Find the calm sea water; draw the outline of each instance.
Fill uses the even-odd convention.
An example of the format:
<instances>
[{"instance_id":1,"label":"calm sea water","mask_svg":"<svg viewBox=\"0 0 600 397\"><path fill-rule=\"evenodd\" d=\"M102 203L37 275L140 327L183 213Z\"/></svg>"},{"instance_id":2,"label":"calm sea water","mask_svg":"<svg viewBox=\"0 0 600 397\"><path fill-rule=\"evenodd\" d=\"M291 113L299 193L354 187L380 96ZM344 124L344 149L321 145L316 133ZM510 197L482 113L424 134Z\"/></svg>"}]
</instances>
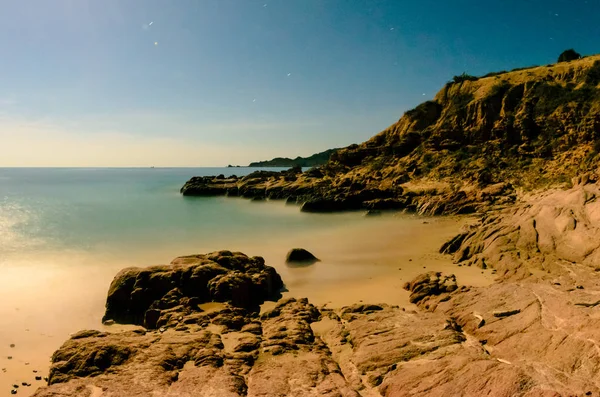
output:
<instances>
[{"instance_id":1,"label":"calm sea water","mask_svg":"<svg viewBox=\"0 0 600 397\"><path fill-rule=\"evenodd\" d=\"M255 202L239 198L197 198L180 196L179 189L191 176L235 173L241 176L254 170L246 168L149 169L0 169L0 342L0 367L8 369L6 374L0 372L0 390L9 390L11 385L32 378L32 367L46 374L50 356L70 334L82 329L103 329L101 323L108 286L119 270L126 267L169 263L176 256L226 249L263 256L268 264L275 267L286 283L286 296L307 297L315 304L340 307L358 302L385 302L402 305L409 303L402 285L427 269L456 274L460 281L468 285L485 284L480 269L456 266L436 253L439 246L459 229L461 221L447 218L426 219L405 214L387 214L381 217L365 217L360 213L328 214L305 214L281 201ZM292 247L304 247L322 259L312 267L292 267L285 263L286 252ZM28 395L33 389L18 392Z\"/></svg>"},{"instance_id":2,"label":"calm sea water","mask_svg":"<svg viewBox=\"0 0 600 397\"><path fill-rule=\"evenodd\" d=\"M196 247L217 247L230 250L235 242L269 238L287 233L315 230L344 224L361 218L359 214L348 214L337 216L314 215L301 213L296 206L286 206L283 202L259 203L242 199L221 197L209 198L184 197L179 194L180 187L192 176L226 174L244 175L255 170L250 168L182 168L82 169L78 168L10 169L0 169L0 263L17 254L37 252L76 251L114 253L132 258L142 251L172 249L172 256L195 252Z\"/></svg>"}]
</instances>

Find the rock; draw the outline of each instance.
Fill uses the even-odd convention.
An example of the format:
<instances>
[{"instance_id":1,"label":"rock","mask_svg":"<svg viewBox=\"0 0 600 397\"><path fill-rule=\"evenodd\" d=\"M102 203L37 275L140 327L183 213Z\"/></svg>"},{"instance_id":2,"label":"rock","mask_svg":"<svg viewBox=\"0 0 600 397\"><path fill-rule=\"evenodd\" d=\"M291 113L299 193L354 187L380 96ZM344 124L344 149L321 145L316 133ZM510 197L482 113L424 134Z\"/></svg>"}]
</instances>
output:
<instances>
[{"instance_id":1,"label":"rock","mask_svg":"<svg viewBox=\"0 0 600 397\"><path fill-rule=\"evenodd\" d=\"M38 389L35 396L40 397L79 395L92 384L108 395L135 397L154 395L195 395L240 396L252 395L273 396L295 395L300 396L316 395L329 397L361 395L345 379L330 351L313 333L310 324L320 319L320 312L305 299L287 299L278 303L274 309L258 318L256 314L242 309L226 309L208 314L208 322L201 321L193 322L198 313L184 316L184 321L190 324L189 332L172 331L161 334L153 333L142 334L130 332L111 333L101 338L90 333L88 338L70 339L53 355L49 386ZM260 324L260 334L237 331L231 332L214 323L215 318L240 314L246 326L240 329L248 329L249 324Z\"/></svg>"},{"instance_id":2,"label":"rock","mask_svg":"<svg viewBox=\"0 0 600 397\"><path fill-rule=\"evenodd\" d=\"M480 328L484 326L485 325L485 321L483 317L482 316L475 313L473 313L473 316L478 320L477 327L478 328Z\"/></svg>"},{"instance_id":3,"label":"rock","mask_svg":"<svg viewBox=\"0 0 600 397\"><path fill-rule=\"evenodd\" d=\"M600 207L597 200L600 196L600 186L596 183L576 186L566 190L558 190L530 195L520 203L483 218L480 224L473 228L466 236L462 233L453 247L455 261L459 263L470 263L495 269L502 279L523 279L529 277L532 272L542 269L554 279L564 276L571 277L571 272L560 263L577 263L588 269L583 272L592 274L600 258ZM581 273L581 280L587 277Z\"/></svg>"},{"instance_id":4,"label":"rock","mask_svg":"<svg viewBox=\"0 0 600 397\"><path fill-rule=\"evenodd\" d=\"M462 243L469 234L468 232L463 232L453 237L445 243L442 246L439 251L442 254L454 254L460 247Z\"/></svg>"},{"instance_id":5,"label":"rock","mask_svg":"<svg viewBox=\"0 0 600 397\"><path fill-rule=\"evenodd\" d=\"M381 216L382 214L383 213L379 210L368 210L365 212L365 216L370 217L377 216Z\"/></svg>"},{"instance_id":6,"label":"rock","mask_svg":"<svg viewBox=\"0 0 600 397\"><path fill-rule=\"evenodd\" d=\"M264 260L259 257L249 257L241 253L233 253L226 250L204 255L195 255L176 258L170 265L145 268L130 268L122 270L115 278L110 286L103 321L111 321L143 325L149 328L158 328L164 321L168 322L174 309L184 312L196 311L197 304L205 302L229 302L235 306L253 309L266 300L277 299L283 286L281 278L273 268L264 264Z\"/></svg>"},{"instance_id":7,"label":"rock","mask_svg":"<svg viewBox=\"0 0 600 397\"><path fill-rule=\"evenodd\" d=\"M450 301L427 312L405 310L383 304L359 304L339 309L317 309L305 299L286 299L262 314L231 306L212 312L181 312L182 322L190 326L184 332L170 327L169 332L81 332L67 342L53 355L49 386L41 388L34 395L41 397L77 395L91 384L110 395L139 397L150 395L198 395L267 396L295 395L357 396L375 385L380 396L392 396L406 389L416 396L441 395L547 396L552 395L581 395L588 391L600 392L594 381L600 367L600 355L593 348L593 336L599 327L600 319L588 315L590 308L576 308L568 302L567 293L555 290L548 284L502 282L491 286L456 289ZM481 325L482 317L476 313L489 313L518 305L522 308L519 316L511 316ZM412 284L416 286L435 284L428 281ZM445 277L436 275L421 278L426 280ZM554 320L559 320L562 328L554 327ZM531 368L547 368L546 372L535 371Z\"/></svg>"},{"instance_id":8,"label":"rock","mask_svg":"<svg viewBox=\"0 0 600 397\"><path fill-rule=\"evenodd\" d=\"M301 248L295 248L290 250L286 256L286 263L305 263L312 264L319 261L313 254L306 250Z\"/></svg>"},{"instance_id":9,"label":"rock","mask_svg":"<svg viewBox=\"0 0 600 397\"><path fill-rule=\"evenodd\" d=\"M520 313L522 311L519 309L515 309L513 310L494 311L493 313L493 316L498 318L507 317Z\"/></svg>"},{"instance_id":10,"label":"rock","mask_svg":"<svg viewBox=\"0 0 600 397\"><path fill-rule=\"evenodd\" d=\"M359 209L359 207L357 206L352 207L349 203L341 199L319 198L304 202L301 208L301 212L323 213L334 212L346 211L352 209Z\"/></svg>"},{"instance_id":11,"label":"rock","mask_svg":"<svg viewBox=\"0 0 600 397\"><path fill-rule=\"evenodd\" d=\"M229 189L235 186L235 180L218 179L214 177L194 177L187 181L180 191L184 196L214 196L225 195Z\"/></svg>"},{"instance_id":12,"label":"rock","mask_svg":"<svg viewBox=\"0 0 600 397\"><path fill-rule=\"evenodd\" d=\"M458 288L456 281L456 277L454 275L444 276L438 272L429 272L420 275L411 281L406 283L403 288L410 292L411 292L409 299L410 303L417 303L429 297L452 292Z\"/></svg>"}]
</instances>

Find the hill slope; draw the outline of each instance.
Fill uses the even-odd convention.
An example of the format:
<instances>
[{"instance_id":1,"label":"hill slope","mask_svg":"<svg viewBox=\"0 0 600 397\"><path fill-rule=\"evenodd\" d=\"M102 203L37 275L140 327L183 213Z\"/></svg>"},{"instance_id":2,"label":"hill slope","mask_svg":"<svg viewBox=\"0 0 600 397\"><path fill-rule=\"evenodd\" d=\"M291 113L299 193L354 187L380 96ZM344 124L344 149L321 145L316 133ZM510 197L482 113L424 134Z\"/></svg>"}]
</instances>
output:
<instances>
[{"instance_id":1,"label":"hill slope","mask_svg":"<svg viewBox=\"0 0 600 397\"><path fill-rule=\"evenodd\" d=\"M292 167L296 166L305 167L311 167L323 165L329 160L332 154L339 150L338 148L326 150L326 151L314 154L308 157L285 158L279 157L269 160L249 163L249 167Z\"/></svg>"},{"instance_id":2,"label":"hill slope","mask_svg":"<svg viewBox=\"0 0 600 397\"><path fill-rule=\"evenodd\" d=\"M361 209L403 209L430 214L444 214L482 212L514 203L518 187L527 190L552 186L570 186L573 177L596 170L600 156L600 55L579 60L474 78L459 76L444 86L434 98L405 113L400 120L362 144L350 146L334 152L326 164L304 173L259 173L237 180L214 180L210 178L197 178L188 182L181 191L187 195L225 194L252 197L291 198L303 203L303 210L316 212Z\"/></svg>"},{"instance_id":3,"label":"hill slope","mask_svg":"<svg viewBox=\"0 0 600 397\"><path fill-rule=\"evenodd\" d=\"M472 81L447 84L432 101L428 101L405 113L399 121L361 145L354 145L337 152L325 167L330 175L338 178L342 175L354 178L360 175L380 175L378 180L382 183L400 178L402 182L426 178L438 180L465 181L485 184L507 181L519 186L538 187L546 183L564 182L580 172L588 170L595 166L600 148L600 56L594 56L575 61L505 73Z\"/></svg>"}]
</instances>

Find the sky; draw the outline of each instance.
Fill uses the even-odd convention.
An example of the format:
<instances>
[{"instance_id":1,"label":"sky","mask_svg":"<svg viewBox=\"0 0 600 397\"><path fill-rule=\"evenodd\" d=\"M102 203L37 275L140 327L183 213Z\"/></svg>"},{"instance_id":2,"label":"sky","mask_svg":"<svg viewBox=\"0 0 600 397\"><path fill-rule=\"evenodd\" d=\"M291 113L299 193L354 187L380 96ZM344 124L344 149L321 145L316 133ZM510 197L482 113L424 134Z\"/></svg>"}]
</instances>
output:
<instances>
[{"instance_id":1,"label":"sky","mask_svg":"<svg viewBox=\"0 0 600 397\"><path fill-rule=\"evenodd\" d=\"M398 120L405 111L430 98L454 75L466 72L475 75L518 67L553 63L561 52L570 47L585 55L600 53L600 0L452 0L259 0L0 0L0 166L206 166L241 165L278 156L295 157L364 141Z\"/></svg>"}]
</instances>

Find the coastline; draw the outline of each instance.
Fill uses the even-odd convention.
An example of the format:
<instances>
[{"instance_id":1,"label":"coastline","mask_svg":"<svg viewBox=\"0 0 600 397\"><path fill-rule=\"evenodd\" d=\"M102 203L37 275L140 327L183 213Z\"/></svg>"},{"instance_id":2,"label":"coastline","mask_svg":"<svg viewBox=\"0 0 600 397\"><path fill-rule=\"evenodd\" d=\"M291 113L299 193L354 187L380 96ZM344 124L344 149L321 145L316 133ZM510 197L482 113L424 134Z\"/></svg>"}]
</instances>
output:
<instances>
[{"instance_id":1,"label":"coastline","mask_svg":"<svg viewBox=\"0 0 600 397\"><path fill-rule=\"evenodd\" d=\"M469 273L477 286L491 283L492 275L488 272L483 276L478 269L458 268L450 262L450 258L436 253L440 245L457 231L467 218L425 218L403 215L399 217L387 216L377 219L362 219L353 228L341 228L337 231L303 232L260 242L249 237L245 243L234 244L226 242L218 247L205 247L201 252L209 252L230 245L236 245L235 249L253 255L264 255L266 262L280 272L289 292L284 292L284 297L308 298L315 304L340 307L361 301L411 306L408 301L408 293L402 289L402 284L423 271L423 266L430 270L463 272L458 277L464 280ZM30 260L28 265L24 263L14 263L12 269L5 266L2 289L4 297L0 309L0 338L15 344L15 348L0 346L1 367L8 369L1 376L0 387L7 390L15 382L29 381L34 386L20 388L19 395L30 395L36 385L45 382L34 382L33 369L46 376L50 355L73 333L83 329L96 329L113 332L124 328L120 326L104 326L99 322L103 314L107 288L113 277L120 269L135 264L114 262L107 258L73 254L71 264L62 263L49 267ZM284 263L285 253L294 246L307 246L323 260L309 268L288 268ZM169 258L190 252L157 252L149 250L147 258ZM140 266L155 264L157 260L134 263ZM52 256L44 253L43 259L47 263L52 261ZM64 262L64 256L55 258ZM11 353L13 360L5 359ZM265 303L266 310L272 302Z\"/></svg>"},{"instance_id":2,"label":"coastline","mask_svg":"<svg viewBox=\"0 0 600 397\"><path fill-rule=\"evenodd\" d=\"M108 318L136 307L146 316L134 318L133 323L146 325L147 330L111 333L83 330L64 343L54 357L49 388L41 388L35 396L72 395L84 389L91 393L141 396L157 392L167 395L184 395L189 392L222 395L309 395L316 392L323 396L395 395L410 390L416 395L479 395L543 397L561 395L594 395L600 388L595 382L600 356L595 348L600 324L596 312L598 288L596 258L599 250L598 205L600 186L592 175L574 181L571 189L542 192L521 197L517 205L487 215L456 233L458 224L449 222L454 235L443 248L454 258L447 268L492 276L493 282L468 286L461 274L457 277L421 266L420 260L435 258L429 247L411 262L419 263L418 275L402 285L411 304L403 305L376 303L372 288L343 287L341 305L346 294L354 303L343 307L328 306L330 296L312 297L325 303L315 305L307 298L273 296L272 283L264 275L280 276L260 259L229 251L180 258L167 267L154 267L121 273L112 284L108 299L124 302L126 306L114 305ZM378 243L395 245L400 240L412 246L409 236L429 242L449 218L411 218L425 227L423 236L411 229L403 240L381 228L388 240ZM202 290L185 296L195 273L207 275ZM360 242L372 247L373 232L367 229L364 242L358 237L345 247L360 251ZM260 295L264 300L278 300L259 312L246 305ZM197 308L193 302L197 293L224 303ZM357 275L363 287L371 282L380 287L383 278ZM378 269L377 263L362 264L361 269ZM97 366L92 359L98 354L105 358ZM390 284L392 294L396 295L400 286ZM240 268L254 269L245 277ZM369 299L361 302L360 293L365 293ZM326 265L326 261L315 264L315 269Z\"/></svg>"}]
</instances>

